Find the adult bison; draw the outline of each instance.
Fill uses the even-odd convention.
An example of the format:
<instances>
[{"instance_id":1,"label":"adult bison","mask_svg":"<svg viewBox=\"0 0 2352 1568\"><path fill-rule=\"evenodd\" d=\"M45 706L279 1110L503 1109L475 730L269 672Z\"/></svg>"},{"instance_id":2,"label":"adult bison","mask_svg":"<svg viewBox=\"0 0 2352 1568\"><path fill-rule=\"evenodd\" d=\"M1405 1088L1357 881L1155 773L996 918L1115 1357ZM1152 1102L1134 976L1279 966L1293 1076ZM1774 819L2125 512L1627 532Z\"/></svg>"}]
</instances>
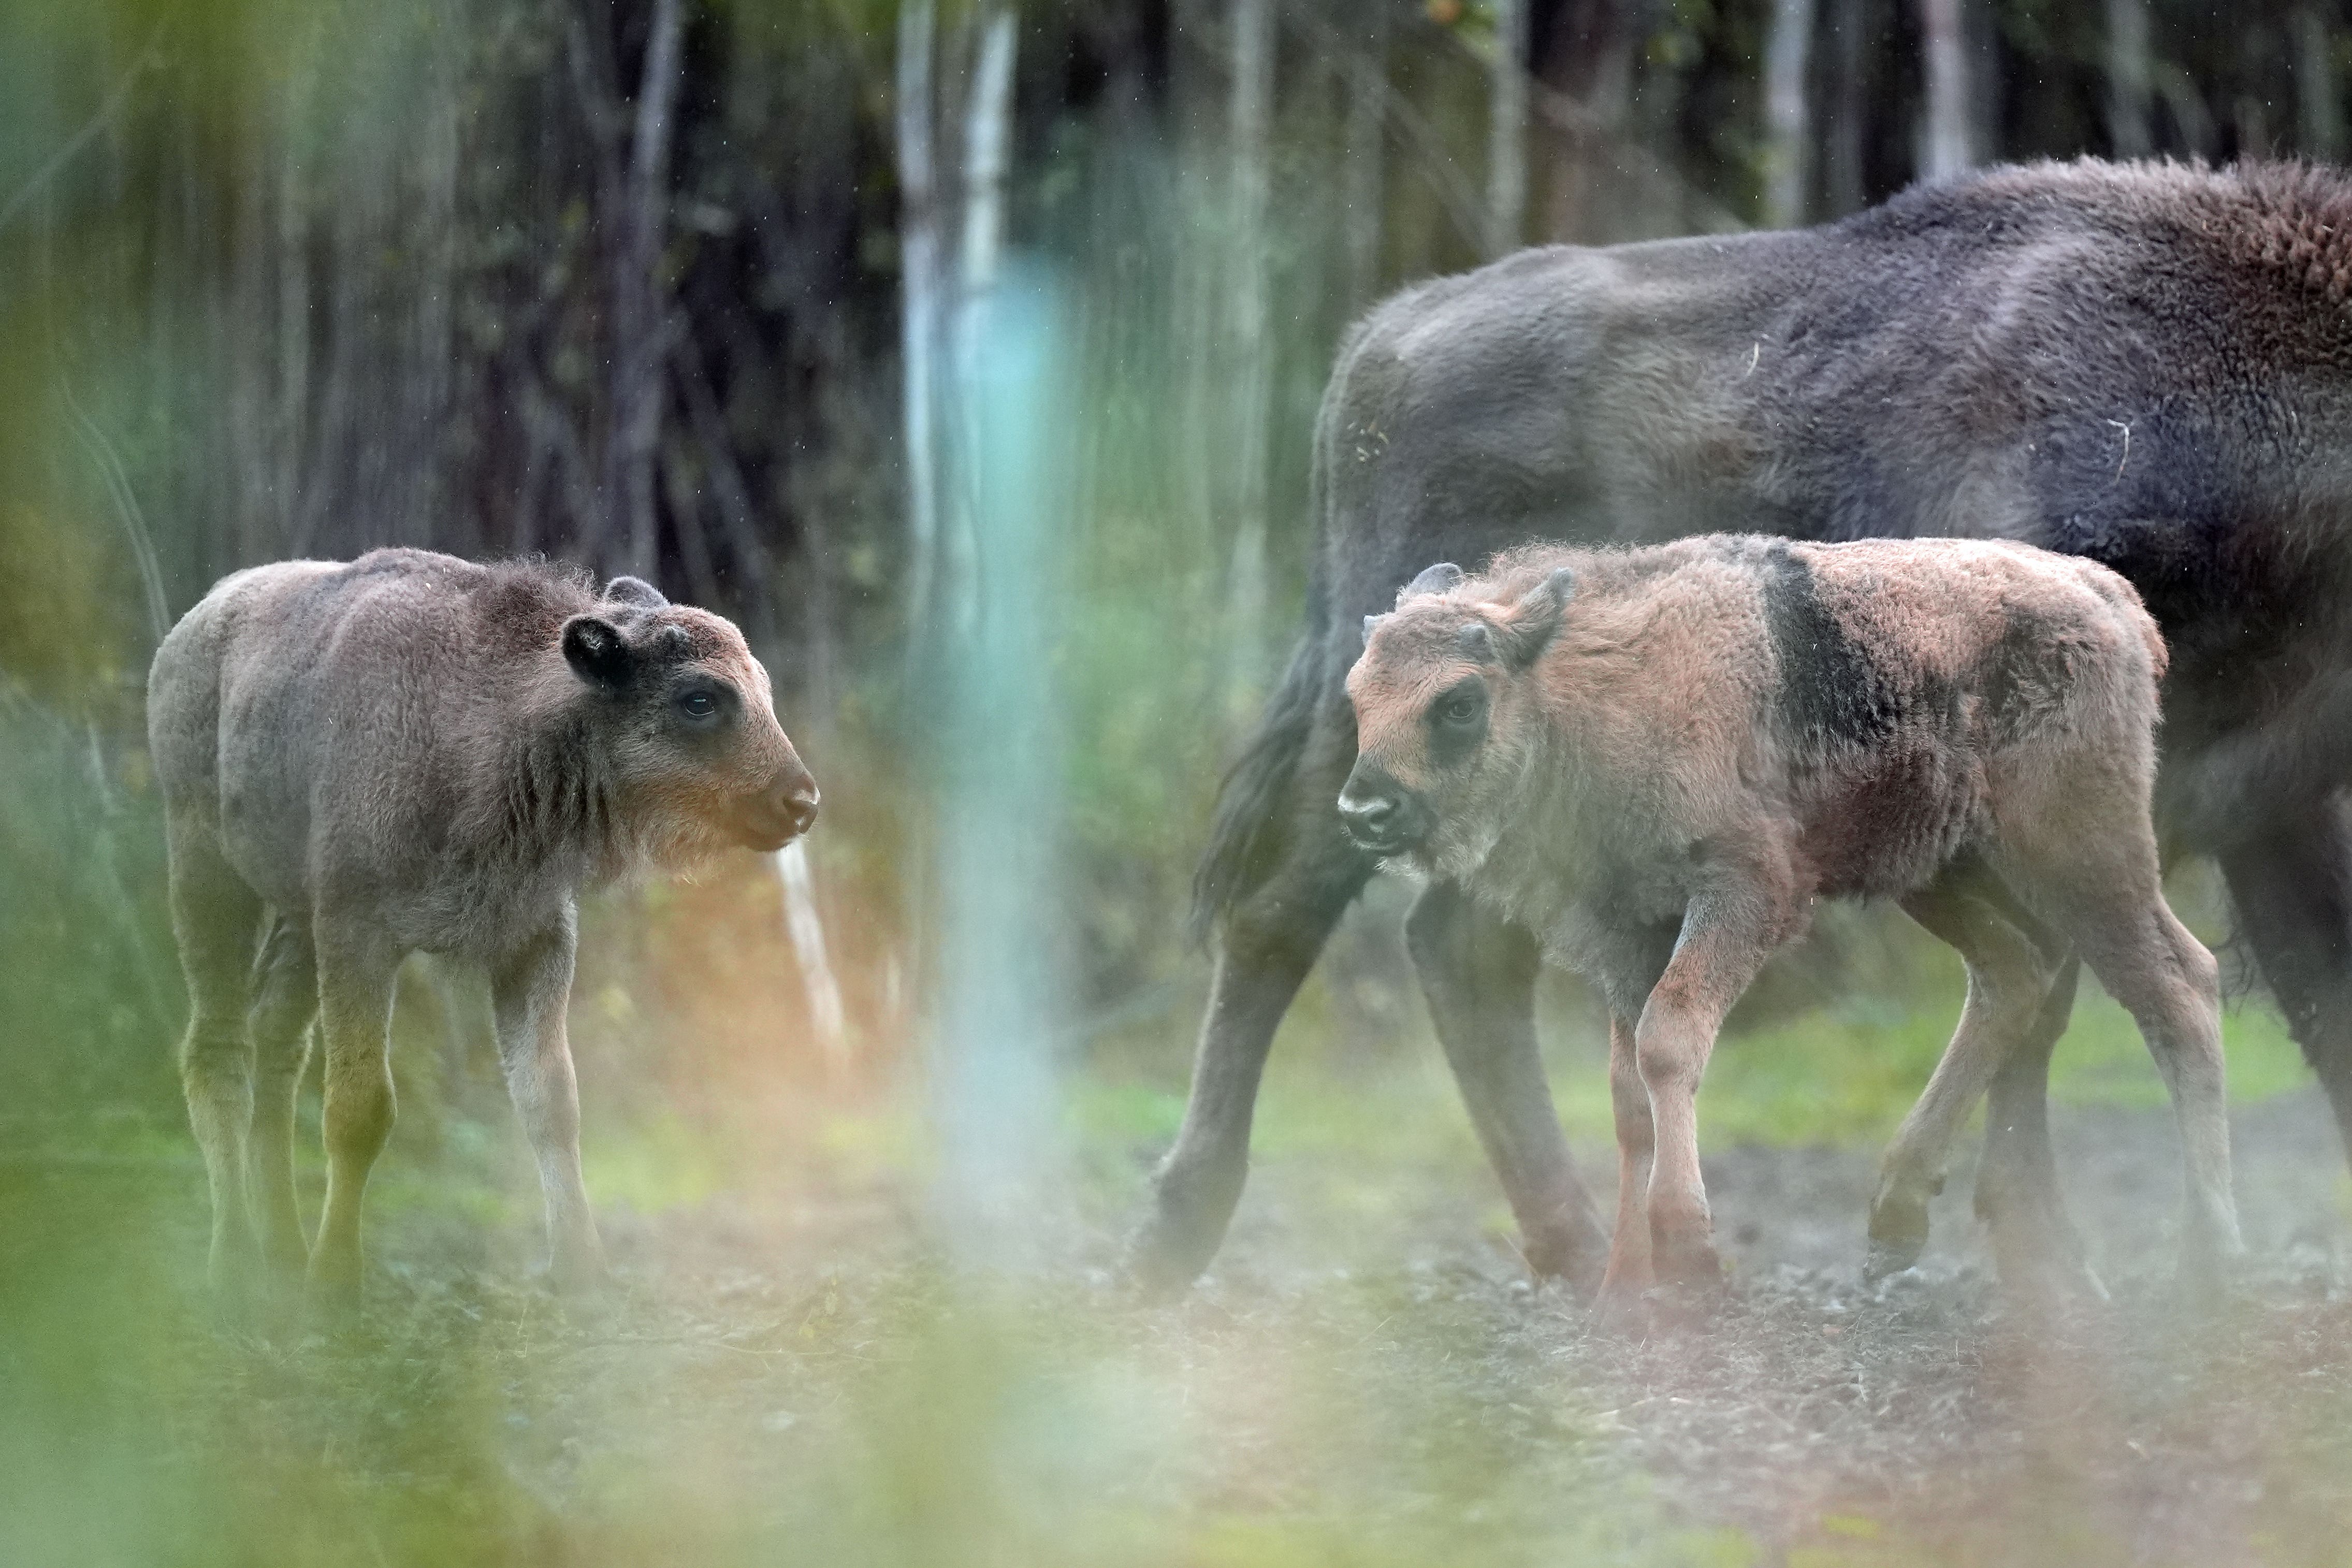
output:
<instances>
[{"instance_id":1,"label":"adult bison","mask_svg":"<svg viewBox=\"0 0 2352 1568\"><path fill-rule=\"evenodd\" d=\"M1243 1185L1252 1107L1271 1035L1331 928L1374 864L1342 834L1334 804L1357 750L1343 678L1362 647L1361 621L1431 560L1476 561L1530 536L1592 542L1745 530L1822 538L1991 534L2092 557L2134 584L2172 645L2156 817L2169 847L2218 858L2252 950L2347 1132L2352 1132L2352 845L2337 798L2352 770L2352 179L2315 166L2082 163L2001 168L1907 192L1882 206L1815 229L1526 253L1390 299L1346 337L1318 418L1308 627L1257 731L1225 781L1195 891L1217 961L1189 1106L1134 1258L1146 1284L1180 1287L1213 1255ZM1440 1038L1538 1269L1591 1282L1607 1244L1559 1131L1531 1026L1536 942L1438 880L1419 898L1407 933ZM2012 1256L2080 1267L2051 1170L2044 1108L2048 1057L2073 1002L2074 967L2054 982L2032 1036L1996 1077L1977 1205Z\"/></svg>"},{"instance_id":2,"label":"adult bison","mask_svg":"<svg viewBox=\"0 0 2352 1568\"><path fill-rule=\"evenodd\" d=\"M736 845L772 850L808 828L819 794L775 718L766 675L726 619L667 601L640 579L617 577L599 595L583 574L534 561L484 565L417 550L378 550L348 563L297 560L224 578L163 639L149 678L150 744L166 812L172 914L193 1003L181 1063L191 1116L211 1179L214 1282L231 1284L254 1240L271 1263L307 1267L315 1294L348 1301L360 1283L360 1197L394 1118L386 1040L395 969L413 949L486 963L491 980L499 1056L541 1176L554 1276L567 1283L599 1274L604 1261L580 1176L576 1091L564 1021L573 964L575 891L640 868L676 868ZM314 1012L322 1019L327 1201L315 1247L305 1249L289 1163L292 1100Z\"/></svg>"}]
</instances>

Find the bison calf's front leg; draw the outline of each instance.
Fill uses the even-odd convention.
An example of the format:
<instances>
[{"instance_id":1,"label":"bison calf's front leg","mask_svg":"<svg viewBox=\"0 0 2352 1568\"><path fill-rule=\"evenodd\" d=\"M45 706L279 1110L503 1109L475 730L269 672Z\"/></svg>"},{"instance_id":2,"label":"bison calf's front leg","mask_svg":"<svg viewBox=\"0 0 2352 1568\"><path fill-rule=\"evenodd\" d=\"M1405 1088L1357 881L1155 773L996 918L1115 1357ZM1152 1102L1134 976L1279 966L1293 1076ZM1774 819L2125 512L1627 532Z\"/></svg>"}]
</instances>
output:
<instances>
[{"instance_id":1,"label":"bison calf's front leg","mask_svg":"<svg viewBox=\"0 0 2352 1568\"><path fill-rule=\"evenodd\" d=\"M530 942L491 973L496 1029L503 1073L536 1162L543 1192L550 1251L548 1276L561 1289L591 1286L604 1278L605 1262L583 1183L578 1142L579 1114L575 1077L566 1033L566 1009L573 971L575 926L569 910L561 924Z\"/></svg>"},{"instance_id":2,"label":"bison calf's front leg","mask_svg":"<svg viewBox=\"0 0 2352 1568\"><path fill-rule=\"evenodd\" d=\"M1654 1152L1646 1200L1652 1271L1663 1285L1706 1286L1719 1279L1720 1265L1710 1237L1710 1215L1700 1168L1696 1127L1696 1094L1723 1017L1763 965L1788 924L1770 900L1744 892L1695 900L1686 913L1674 956L1652 991L1634 1033L1635 1065L1649 1099Z\"/></svg>"}]
</instances>

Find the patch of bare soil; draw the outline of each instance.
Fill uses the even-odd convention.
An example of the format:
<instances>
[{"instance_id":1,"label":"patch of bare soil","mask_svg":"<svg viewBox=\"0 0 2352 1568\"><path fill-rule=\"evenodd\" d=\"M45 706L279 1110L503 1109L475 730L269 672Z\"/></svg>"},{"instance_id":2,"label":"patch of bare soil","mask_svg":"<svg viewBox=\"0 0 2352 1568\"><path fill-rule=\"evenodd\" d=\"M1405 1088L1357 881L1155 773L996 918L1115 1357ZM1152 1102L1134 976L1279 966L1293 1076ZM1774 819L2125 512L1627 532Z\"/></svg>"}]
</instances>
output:
<instances>
[{"instance_id":1,"label":"patch of bare soil","mask_svg":"<svg viewBox=\"0 0 2352 1568\"><path fill-rule=\"evenodd\" d=\"M326 1467L333 1497L362 1494L395 1539L467 1541L436 1560L555 1562L1185 1563L1758 1562L2183 1564L2338 1563L2352 1555L2352 1322L2338 1212L2344 1161L2315 1092L2240 1110L2233 1118L2251 1259L2234 1300L2200 1310L2171 1282L2179 1177L2168 1114L2117 1111L2062 1115L2056 1131L2071 1200L2115 1301L2043 1317L2004 1305L1968 1215L1969 1170L1954 1173L1922 1267L1871 1289L1859 1281L1867 1152L1748 1150L1710 1160L1707 1174L1734 1279L1711 1322L1638 1339L1591 1331L1582 1310L1480 1233L1490 1191L1436 1191L1353 1220L1333 1213L1322 1173L1278 1164L1259 1173L1217 1270L1181 1304L1138 1309L1111 1279L1114 1228L1073 1224L1068 1252L982 1300L924 1254L917 1205L887 1188L608 1222L621 1287L589 1307L552 1303L454 1220L390 1226L368 1330L356 1350L239 1337L218 1381L167 1441L241 1446L256 1489Z\"/></svg>"},{"instance_id":2,"label":"patch of bare soil","mask_svg":"<svg viewBox=\"0 0 2352 1568\"><path fill-rule=\"evenodd\" d=\"M2114 1300L2051 1313L2021 1311L2001 1297L1969 1212L1973 1170L1958 1168L1935 1209L1935 1238L1919 1267L1873 1288L1861 1282L1862 1226L1875 1163L1861 1151L1742 1149L1706 1161L1710 1198L1735 1281L1709 1323L1630 1339L1590 1332L1583 1314L1551 1287L1533 1289L1507 1263L1423 1237L1413 1267L1437 1293L1481 1303L1528 1386L1579 1393L1615 1453L1687 1522L1736 1524L1776 1557L1826 1553L1829 1561L2074 1562L2190 1565L2352 1561L2352 1301L2346 1297L2341 1150L2324 1101L2315 1090L2234 1111L2237 1177L2251 1256L2230 1301L2197 1306L2172 1278L2180 1180L2168 1113L2117 1110L2062 1114L2055 1131L2071 1206ZM1265 1298L1310 1289L1265 1260L1286 1242L1265 1222L1247 1226L1212 1291Z\"/></svg>"}]
</instances>

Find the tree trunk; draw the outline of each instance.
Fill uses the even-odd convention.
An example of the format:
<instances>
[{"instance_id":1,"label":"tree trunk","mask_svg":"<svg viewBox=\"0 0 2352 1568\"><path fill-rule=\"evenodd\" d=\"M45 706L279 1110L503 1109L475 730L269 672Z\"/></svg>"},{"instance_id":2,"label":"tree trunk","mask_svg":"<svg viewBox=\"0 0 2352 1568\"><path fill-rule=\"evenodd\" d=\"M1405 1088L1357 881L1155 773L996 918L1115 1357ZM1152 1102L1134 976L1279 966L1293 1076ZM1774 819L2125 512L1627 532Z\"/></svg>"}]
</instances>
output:
<instances>
[{"instance_id":1,"label":"tree trunk","mask_svg":"<svg viewBox=\"0 0 2352 1568\"><path fill-rule=\"evenodd\" d=\"M1273 39L1271 0L1232 0L1228 132L1232 210L1229 239L1233 268L1228 343L1234 444L1231 500L1234 524L1228 579L1228 671L1225 685L1229 715L1252 709L1260 671L1266 605L1265 574L1270 346L1267 331L1265 227L1269 200L1268 144L1272 114Z\"/></svg>"},{"instance_id":2,"label":"tree trunk","mask_svg":"<svg viewBox=\"0 0 2352 1568\"><path fill-rule=\"evenodd\" d=\"M1866 151L1872 98L1871 42L1874 29L1871 0L1829 0L1832 71L1825 113L1826 130L1823 141L1822 195L1827 216L1843 216L1868 205Z\"/></svg>"},{"instance_id":3,"label":"tree trunk","mask_svg":"<svg viewBox=\"0 0 2352 1568\"><path fill-rule=\"evenodd\" d=\"M1004 189L1009 156L1013 79L1017 41L1016 16L1003 0L994 0L984 9L978 56L966 103L963 145L962 216L956 309L956 421L950 430L947 471L953 476L943 549L940 620L953 647L967 647L979 609L979 560L975 405L971 391L984 372L978 356L984 351L991 297L997 285L1003 245Z\"/></svg>"},{"instance_id":4,"label":"tree trunk","mask_svg":"<svg viewBox=\"0 0 2352 1568\"><path fill-rule=\"evenodd\" d=\"M845 1011L840 989L828 956L821 914L804 840L796 839L773 856L779 878L788 935L803 979L811 1021L828 1078L837 1085L848 1078L851 1062Z\"/></svg>"},{"instance_id":5,"label":"tree trunk","mask_svg":"<svg viewBox=\"0 0 2352 1568\"><path fill-rule=\"evenodd\" d=\"M1559 25L1541 68L1544 81L1576 106L1577 114L1550 116L1564 143L1553 163L1543 226L1547 237L1555 242L1604 243L1615 237L1616 218L1610 199L1608 168L1631 106L1633 28L1623 0L1571 0L1570 16Z\"/></svg>"},{"instance_id":6,"label":"tree trunk","mask_svg":"<svg viewBox=\"0 0 2352 1568\"><path fill-rule=\"evenodd\" d=\"M1349 76L1344 181L1349 299L1352 308L1360 309L1377 294L1381 281L1381 254L1385 183L1385 108L1391 0L1365 0L1362 42Z\"/></svg>"},{"instance_id":7,"label":"tree trunk","mask_svg":"<svg viewBox=\"0 0 2352 1568\"><path fill-rule=\"evenodd\" d=\"M1518 247L1522 241L1527 195L1526 142L1528 114L1528 76L1526 68L1528 16L1523 0L1493 0L1495 36L1491 74L1486 249L1489 257L1498 257Z\"/></svg>"},{"instance_id":8,"label":"tree trunk","mask_svg":"<svg viewBox=\"0 0 2352 1568\"><path fill-rule=\"evenodd\" d=\"M1807 79L1814 15L1814 0L1775 0L1766 62L1766 184L1763 218L1768 228L1793 227L1804 222L1808 180L1808 145Z\"/></svg>"},{"instance_id":9,"label":"tree trunk","mask_svg":"<svg viewBox=\"0 0 2352 1568\"><path fill-rule=\"evenodd\" d=\"M2328 21L2318 6L2306 5L2297 7L2293 16L2294 58L2293 72L2295 83L2301 150L2310 157L2327 162L2337 162L2344 150L2343 121Z\"/></svg>"},{"instance_id":10,"label":"tree trunk","mask_svg":"<svg viewBox=\"0 0 2352 1568\"><path fill-rule=\"evenodd\" d=\"M2114 155L2126 158L2145 157L2154 148L2149 126L2151 31L2147 0L2105 0L2106 119Z\"/></svg>"},{"instance_id":11,"label":"tree trunk","mask_svg":"<svg viewBox=\"0 0 2352 1568\"><path fill-rule=\"evenodd\" d=\"M1919 173L1926 179L1948 178L1971 167L1980 155L1973 133L1974 100L1968 59L1968 46L1961 0L1918 0L1927 81L1927 108L1921 140Z\"/></svg>"},{"instance_id":12,"label":"tree trunk","mask_svg":"<svg viewBox=\"0 0 2352 1568\"><path fill-rule=\"evenodd\" d=\"M904 0L899 12L896 69L897 155L902 277L902 400L908 500L907 638L910 674L918 676L929 646L940 524L937 351L941 340L943 278L933 138L935 26L932 0Z\"/></svg>"},{"instance_id":13,"label":"tree trunk","mask_svg":"<svg viewBox=\"0 0 2352 1568\"><path fill-rule=\"evenodd\" d=\"M619 525L623 570L651 578L656 570L656 458L667 386L667 312L656 273L666 236L670 134L680 73L681 0L656 0L635 106L635 119L617 240L611 248L612 420L603 484L607 505Z\"/></svg>"}]
</instances>

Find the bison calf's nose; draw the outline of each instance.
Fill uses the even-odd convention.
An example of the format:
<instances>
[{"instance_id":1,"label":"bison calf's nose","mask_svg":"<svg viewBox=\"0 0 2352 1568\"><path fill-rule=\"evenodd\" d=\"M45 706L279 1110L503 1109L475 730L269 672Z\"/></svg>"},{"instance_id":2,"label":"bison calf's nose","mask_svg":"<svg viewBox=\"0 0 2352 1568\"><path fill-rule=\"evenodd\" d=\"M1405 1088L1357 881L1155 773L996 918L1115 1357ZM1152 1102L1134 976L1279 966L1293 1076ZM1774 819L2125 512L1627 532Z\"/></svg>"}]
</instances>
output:
<instances>
[{"instance_id":1,"label":"bison calf's nose","mask_svg":"<svg viewBox=\"0 0 2352 1568\"><path fill-rule=\"evenodd\" d=\"M784 810L793 834L797 836L805 833L813 824L817 815L822 795L813 782L788 794L784 802Z\"/></svg>"},{"instance_id":2,"label":"bison calf's nose","mask_svg":"<svg viewBox=\"0 0 2352 1568\"><path fill-rule=\"evenodd\" d=\"M780 849L806 832L817 816L821 797L816 784L803 774L775 786L744 804L742 810L742 832L750 847L763 851Z\"/></svg>"},{"instance_id":3,"label":"bison calf's nose","mask_svg":"<svg viewBox=\"0 0 2352 1568\"><path fill-rule=\"evenodd\" d=\"M1413 828L1415 814L1395 787L1380 781L1351 778L1338 800L1338 808L1348 837L1360 848L1376 853L1394 853L1411 847L1418 836Z\"/></svg>"}]
</instances>

